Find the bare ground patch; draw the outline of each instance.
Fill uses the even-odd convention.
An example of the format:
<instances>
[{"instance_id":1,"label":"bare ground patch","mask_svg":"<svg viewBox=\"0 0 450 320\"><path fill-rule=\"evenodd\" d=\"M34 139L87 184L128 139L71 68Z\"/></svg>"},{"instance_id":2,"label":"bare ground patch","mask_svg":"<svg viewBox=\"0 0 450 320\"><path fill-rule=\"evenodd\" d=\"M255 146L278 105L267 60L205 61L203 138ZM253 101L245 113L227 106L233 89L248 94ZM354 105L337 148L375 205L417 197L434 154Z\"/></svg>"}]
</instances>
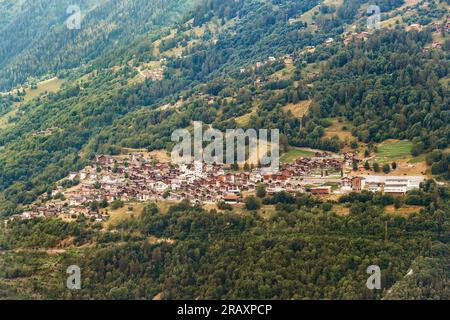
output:
<instances>
[{"instance_id":1,"label":"bare ground patch","mask_svg":"<svg viewBox=\"0 0 450 320\"><path fill-rule=\"evenodd\" d=\"M283 111L285 112L289 112L290 111L293 115L294 117L299 118L303 117L308 111L310 106L312 102L311 100L305 100L295 104L289 104L283 107Z\"/></svg>"},{"instance_id":2,"label":"bare ground patch","mask_svg":"<svg viewBox=\"0 0 450 320\"><path fill-rule=\"evenodd\" d=\"M416 212L418 212L424 207L418 206L404 206L400 208L396 209L394 205L390 205L386 207L385 208L385 212L389 214L396 214L405 215L409 215Z\"/></svg>"}]
</instances>

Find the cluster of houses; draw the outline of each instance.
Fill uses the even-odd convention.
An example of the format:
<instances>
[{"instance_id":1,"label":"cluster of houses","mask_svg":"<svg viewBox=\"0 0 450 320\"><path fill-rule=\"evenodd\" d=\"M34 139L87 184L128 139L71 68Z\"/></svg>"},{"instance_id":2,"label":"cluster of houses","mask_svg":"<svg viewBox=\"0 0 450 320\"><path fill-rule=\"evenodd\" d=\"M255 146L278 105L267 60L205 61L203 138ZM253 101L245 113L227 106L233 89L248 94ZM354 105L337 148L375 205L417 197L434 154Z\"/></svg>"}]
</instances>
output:
<instances>
[{"instance_id":1,"label":"cluster of houses","mask_svg":"<svg viewBox=\"0 0 450 320\"><path fill-rule=\"evenodd\" d=\"M47 136L53 134L56 130L57 132L58 128L53 127L51 128L47 128L47 129L35 132L33 135L38 136Z\"/></svg>"},{"instance_id":2,"label":"cluster of houses","mask_svg":"<svg viewBox=\"0 0 450 320\"><path fill-rule=\"evenodd\" d=\"M288 20L288 24L293 25L297 23L298 23L302 22L300 18L289 18Z\"/></svg>"},{"instance_id":3,"label":"cluster of houses","mask_svg":"<svg viewBox=\"0 0 450 320\"><path fill-rule=\"evenodd\" d=\"M246 68L242 68L240 69L240 73L254 72L259 69L264 67L265 66L273 64L279 62L283 63L286 66L292 65L295 61L295 57L293 55L287 54L280 57L269 56L267 60L258 62L253 66L247 69Z\"/></svg>"},{"instance_id":4,"label":"cluster of houses","mask_svg":"<svg viewBox=\"0 0 450 320\"><path fill-rule=\"evenodd\" d=\"M304 192L309 185L321 184L334 174L335 180L339 179L343 161L338 158L330 157L325 153L313 158L302 158L293 163L284 165L279 171L272 173L266 173L257 168L247 172L232 172L223 165L210 165L200 162L189 165L176 165L158 162L150 157L137 153L133 153L124 158L116 158L104 155L96 156L91 166L86 167L80 171L70 173L66 180L80 181L75 187L69 188L57 187L52 192L52 200L46 201L47 195L41 197L42 204L24 212L20 217L25 218L57 216L64 214L74 218L82 213L87 217L100 221L108 218L90 207L91 202L106 202L110 203L116 200L139 202L164 200L175 201L180 201L187 198L196 203L216 203L222 201L232 204L242 202L242 194L255 192L258 183L264 183L269 194L285 191L293 193Z\"/></svg>"},{"instance_id":5,"label":"cluster of houses","mask_svg":"<svg viewBox=\"0 0 450 320\"><path fill-rule=\"evenodd\" d=\"M164 73L166 69L166 66L162 66L162 67L155 68L143 70L140 70L140 73L144 78L149 79L153 81L162 81L164 78Z\"/></svg>"},{"instance_id":6,"label":"cluster of houses","mask_svg":"<svg viewBox=\"0 0 450 320\"><path fill-rule=\"evenodd\" d=\"M255 192L258 185L263 183L269 195L284 191L295 194L309 192L316 195L342 194L350 192L360 192L364 190L396 195L400 195L419 187L424 178L407 176L396 177L392 176L345 176L343 170L348 162L355 160L350 156L340 157L324 152L319 152L313 157L302 157L291 163L283 164L278 172L266 172L258 168L240 172L232 171L224 165L208 164L201 162L177 165L159 162L140 153L132 153L123 157L115 157L104 155L97 155L91 165L77 172L70 173L66 180L77 181L76 186L70 188L58 187L53 190L51 200L47 200L47 194L41 197L41 203L19 215L23 219L65 215L71 218L75 218L82 214L86 217L98 221L108 220L108 215L100 213L91 204L117 201L130 202L163 201L180 201L186 199L198 204L212 204L220 202L235 204L241 203L245 195Z\"/></svg>"},{"instance_id":7,"label":"cluster of houses","mask_svg":"<svg viewBox=\"0 0 450 320\"><path fill-rule=\"evenodd\" d=\"M450 22L447 21L443 23L435 22L433 22L426 26L426 27L422 25L419 23L415 23L405 27L406 31L416 30L417 31L421 31L425 28L433 32L446 33L450 32L449 31L450 26Z\"/></svg>"},{"instance_id":8,"label":"cluster of houses","mask_svg":"<svg viewBox=\"0 0 450 320\"><path fill-rule=\"evenodd\" d=\"M357 40L364 41L368 40L369 34L368 32L345 32L342 37L343 37L344 44L347 45Z\"/></svg>"},{"instance_id":9,"label":"cluster of houses","mask_svg":"<svg viewBox=\"0 0 450 320\"><path fill-rule=\"evenodd\" d=\"M447 21L444 23L434 22L430 23L429 27L431 31L435 32L444 33L448 33L450 28L450 22L448 21Z\"/></svg>"}]
</instances>

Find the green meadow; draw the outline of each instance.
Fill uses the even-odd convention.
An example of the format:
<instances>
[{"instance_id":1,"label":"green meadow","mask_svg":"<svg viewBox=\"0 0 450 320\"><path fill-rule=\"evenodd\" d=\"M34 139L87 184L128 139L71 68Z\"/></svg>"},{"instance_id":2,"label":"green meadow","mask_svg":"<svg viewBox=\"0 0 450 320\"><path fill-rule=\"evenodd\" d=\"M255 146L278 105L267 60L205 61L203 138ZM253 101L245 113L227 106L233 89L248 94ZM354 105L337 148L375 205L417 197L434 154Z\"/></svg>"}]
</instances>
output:
<instances>
[{"instance_id":1,"label":"green meadow","mask_svg":"<svg viewBox=\"0 0 450 320\"><path fill-rule=\"evenodd\" d=\"M382 143L378 146L378 150L376 156L377 160L381 162L387 162L406 158L410 156L412 151L413 143L407 140L400 141L390 141Z\"/></svg>"},{"instance_id":2,"label":"green meadow","mask_svg":"<svg viewBox=\"0 0 450 320\"><path fill-rule=\"evenodd\" d=\"M295 148L297 149L292 149L290 150L286 153L281 156L280 161L284 163L294 162L297 159L301 157L311 157L315 155L315 153L310 151L305 150Z\"/></svg>"}]
</instances>

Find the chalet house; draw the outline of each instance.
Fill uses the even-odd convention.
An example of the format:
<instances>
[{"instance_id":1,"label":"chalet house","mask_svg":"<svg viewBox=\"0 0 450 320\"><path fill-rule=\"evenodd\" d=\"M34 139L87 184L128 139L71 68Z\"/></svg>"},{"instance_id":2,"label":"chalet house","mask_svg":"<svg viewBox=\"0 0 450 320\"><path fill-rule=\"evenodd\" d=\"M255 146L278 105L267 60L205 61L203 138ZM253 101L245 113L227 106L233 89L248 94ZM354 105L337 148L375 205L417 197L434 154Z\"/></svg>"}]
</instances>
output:
<instances>
[{"instance_id":1,"label":"chalet house","mask_svg":"<svg viewBox=\"0 0 450 320\"><path fill-rule=\"evenodd\" d=\"M70 201L69 199L69 203L71 206L75 206L80 205L84 203L88 200L87 197L83 196L73 196L75 197L71 197Z\"/></svg>"},{"instance_id":2,"label":"chalet house","mask_svg":"<svg viewBox=\"0 0 450 320\"><path fill-rule=\"evenodd\" d=\"M285 55L283 58L283 62L285 66L292 65L294 62L294 58L290 55Z\"/></svg>"},{"instance_id":3,"label":"chalet house","mask_svg":"<svg viewBox=\"0 0 450 320\"><path fill-rule=\"evenodd\" d=\"M20 216L21 219L24 220L28 220L33 218L36 217L37 214L33 211L25 211L27 212L23 212Z\"/></svg>"},{"instance_id":4,"label":"chalet house","mask_svg":"<svg viewBox=\"0 0 450 320\"><path fill-rule=\"evenodd\" d=\"M226 191L230 194L239 194L241 191L239 187L234 185L230 185L228 186Z\"/></svg>"},{"instance_id":5,"label":"chalet house","mask_svg":"<svg viewBox=\"0 0 450 320\"><path fill-rule=\"evenodd\" d=\"M352 190L355 192L360 192L364 189L366 181L367 180L363 177L353 177L351 181Z\"/></svg>"},{"instance_id":6,"label":"chalet house","mask_svg":"<svg viewBox=\"0 0 450 320\"><path fill-rule=\"evenodd\" d=\"M258 88L262 87L262 86L265 82L262 78L258 76L259 77L256 77L254 84L255 87Z\"/></svg>"},{"instance_id":7,"label":"chalet house","mask_svg":"<svg viewBox=\"0 0 450 320\"><path fill-rule=\"evenodd\" d=\"M323 186L321 187L315 187L311 188L311 193L315 195L328 195L332 193L332 189L331 186Z\"/></svg>"},{"instance_id":8,"label":"chalet house","mask_svg":"<svg viewBox=\"0 0 450 320\"><path fill-rule=\"evenodd\" d=\"M325 41L325 45L331 45L334 41L334 39L332 38L327 38Z\"/></svg>"},{"instance_id":9,"label":"chalet house","mask_svg":"<svg viewBox=\"0 0 450 320\"><path fill-rule=\"evenodd\" d=\"M274 175L271 173L264 173L263 175L262 182L264 182L271 183L274 178Z\"/></svg>"},{"instance_id":10,"label":"chalet house","mask_svg":"<svg viewBox=\"0 0 450 320\"><path fill-rule=\"evenodd\" d=\"M262 181L262 176L259 172L254 170L254 172L253 170L249 177L249 180L254 183L258 183Z\"/></svg>"},{"instance_id":11,"label":"chalet house","mask_svg":"<svg viewBox=\"0 0 450 320\"><path fill-rule=\"evenodd\" d=\"M410 31L414 30L418 31L422 31L423 27L421 24L415 23L416 24L412 24L406 28L406 31Z\"/></svg>"},{"instance_id":12,"label":"chalet house","mask_svg":"<svg viewBox=\"0 0 450 320\"><path fill-rule=\"evenodd\" d=\"M114 160L112 156L102 155L96 155L94 159L94 162L97 164L105 166L105 165L109 165L114 163Z\"/></svg>"},{"instance_id":13,"label":"chalet house","mask_svg":"<svg viewBox=\"0 0 450 320\"><path fill-rule=\"evenodd\" d=\"M143 191L137 194L137 197L138 201L149 201L153 199L154 197L154 196L153 192L146 190Z\"/></svg>"},{"instance_id":14,"label":"chalet house","mask_svg":"<svg viewBox=\"0 0 450 320\"><path fill-rule=\"evenodd\" d=\"M223 197L224 202L228 204L236 204L241 202L241 198L237 195L233 194L228 194Z\"/></svg>"}]
</instances>

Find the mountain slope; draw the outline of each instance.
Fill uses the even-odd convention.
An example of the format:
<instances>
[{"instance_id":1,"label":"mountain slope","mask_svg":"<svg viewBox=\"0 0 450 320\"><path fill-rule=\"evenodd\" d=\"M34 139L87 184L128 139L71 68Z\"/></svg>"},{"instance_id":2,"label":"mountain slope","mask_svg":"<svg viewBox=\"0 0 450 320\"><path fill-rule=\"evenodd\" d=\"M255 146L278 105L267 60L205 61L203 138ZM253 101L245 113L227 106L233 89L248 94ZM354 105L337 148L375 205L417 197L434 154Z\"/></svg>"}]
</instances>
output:
<instances>
[{"instance_id":1,"label":"mountain slope","mask_svg":"<svg viewBox=\"0 0 450 320\"><path fill-rule=\"evenodd\" d=\"M448 249L450 213L450 191L444 177L450 176L448 165L450 137L449 38L436 24L445 25L448 2L381 0L382 30L367 30L368 0L225 0L169 1L169 8L154 11L155 0L84 0L82 29L69 31L64 27L66 0L17 1L0 0L0 7L7 13L0 18L0 30L9 36L0 39L0 88L25 87L0 97L0 218L6 217L45 205L65 194L54 194L59 186L71 187L78 182L65 180L70 172L86 168L96 154L122 155L138 150L162 152L172 150L171 133L178 128L191 128L193 119L222 130L234 128L279 128L283 151L298 151L297 146L377 158L377 148L395 138L394 147L404 142L408 159L422 162L429 179L418 189L400 197L371 192L351 193L338 198L324 198L302 193L294 196L285 192L263 198L261 211L236 206L207 209L184 201L176 204L108 201L83 202L81 208L116 218L105 223L70 214L70 222L59 218L15 220L0 224L0 298L77 299L137 299L159 297L170 299L312 299L448 298ZM79 263L85 280L82 291L66 290L66 266ZM382 270L383 291L366 289L367 266L377 264ZM61 87L29 93L39 80L58 75ZM414 276L404 277L410 267ZM425 25L411 27L416 21Z\"/></svg>"},{"instance_id":2,"label":"mountain slope","mask_svg":"<svg viewBox=\"0 0 450 320\"><path fill-rule=\"evenodd\" d=\"M445 81L448 76L448 52L439 49L423 52L431 43L434 35L429 30L409 32L399 29L394 32L385 30L374 32L368 41L358 41L344 46L337 31L342 30L352 21L350 13L356 10L355 19L359 20L364 9L361 1L345 1L332 13L318 14L314 30L300 18L315 8L316 1L243 1L228 3L216 0L202 2L193 11L188 11L170 28L158 29L132 41L125 36L132 28L125 28L120 37L122 44L94 59L91 64L67 74L67 83L61 92L39 98L22 106L4 129L0 130L0 144L5 150L0 156L0 185L3 213L11 213L32 202L71 170L80 167L96 153L119 153L123 147L155 149L169 148L171 131L188 126L191 119L213 124L216 128L251 127L279 128L289 144L338 151L345 143L334 137L325 137L325 128L330 125L324 116L344 117L359 128L352 133L363 143L375 143L391 138L414 140L416 154L448 146L448 92ZM310 112L300 118L285 112L285 105L298 103L299 99L311 101ZM297 61L288 68L281 63L265 63L270 55L279 58L290 53ZM152 72L154 68L163 70L163 79L145 79L141 71ZM108 15L103 21L108 21L111 12L123 10L117 3L106 12L103 6L91 11ZM133 10L124 20L131 26L143 23L141 19L133 23ZM212 106L197 96L200 92L214 99ZM181 104L180 110L159 108L168 104ZM273 75L282 70L289 73L281 81ZM35 133L57 127L50 135L42 136ZM139 1L130 1L126 9L141 5ZM330 44L323 43L331 35L337 40ZM234 119L246 116L248 121L241 123ZM288 19L301 19L294 24ZM91 60L89 53L82 59ZM259 61L262 67L254 69ZM154 16L157 22L161 15ZM394 8L402 3L395 2Z\"/></svg>"},{"instance_id":3,"label":"mountain slope","mask_svg":"<svg viewBox=\"0 0 450 320\"><path fill-rule=\"evenodd\" d=\"M0 90L8 90L16 85L24 83L29 76L43 76L49 73L55 75L61 70L77 67L92 60L106 51L132 43L134 39L150 31L175 22L180 18L180 14L189 9L193 1L170 0L162 2L157 0L147 1L143 0L135 1L105 0L84 0L78 3L82 14L81 29L69 30L65 24L70 15L65 12L73 2L66 0L40 0L20 3L11 8L10 2L0 2L1 6L10 7L8 23L0 24Z\"/></svg>"}]
</instances>

